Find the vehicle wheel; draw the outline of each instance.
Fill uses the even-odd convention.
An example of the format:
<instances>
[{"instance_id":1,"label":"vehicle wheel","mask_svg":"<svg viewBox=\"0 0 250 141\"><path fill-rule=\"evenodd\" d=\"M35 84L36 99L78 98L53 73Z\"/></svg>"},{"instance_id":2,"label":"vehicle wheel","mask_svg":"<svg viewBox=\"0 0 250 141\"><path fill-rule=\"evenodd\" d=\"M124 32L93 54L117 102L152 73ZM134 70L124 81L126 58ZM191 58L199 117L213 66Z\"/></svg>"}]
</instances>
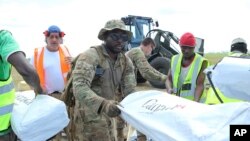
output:
<instances>
[{"instance_id":1,"label":"vehicle wheel","mask_svg":"<svg viewBox=\"0 0 250 141\"><path fill-rule=\"evenodd\" d=\"M164 74L167 74L169 70L170 66L170 59L165 57L158 57L154 59L150 62L151 66L160 72ZM158 88L164 89L166 88L165 83L166 82L154 81L149 81L152 86Z\"/></svg>"}]
</instances>

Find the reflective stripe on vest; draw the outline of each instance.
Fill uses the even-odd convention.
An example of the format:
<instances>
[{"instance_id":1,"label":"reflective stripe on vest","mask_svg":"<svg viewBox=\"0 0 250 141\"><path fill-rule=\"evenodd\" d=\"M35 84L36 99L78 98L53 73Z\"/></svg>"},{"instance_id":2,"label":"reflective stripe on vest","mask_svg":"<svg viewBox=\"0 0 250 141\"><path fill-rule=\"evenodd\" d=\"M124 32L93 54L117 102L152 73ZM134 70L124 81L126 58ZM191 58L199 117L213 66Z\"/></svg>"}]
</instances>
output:
<instances>
[{"instance_id":1,"label":"reflective stripe on vest","mask_svg":"<svg viewBox=\"0 0 250 141\"><path fill-rule=\"evenodd\" d=\"M15 104L11 104L1 107L0 108L0 116L2 116L6 114L11 113L11 112L13 108L13 105Z\"/></svg>"},{"instance_id":2,"label":"reflective stripe on vest","mask_svg":"<svg viewBox=\"0 0 250 141\"><path fill-rule=\"evenodd\" d=\"M44 56L44 47L39 49L37 48L35 48L34 55L34 65L36 69L40 79L41 86L45 89L45 74L43 65L44 63L43 64ZM69 73L70 68L70 64L67 64L65 61L65 57L71 56L70 55L70 54L66 46L62 45L59 47L59 51L60 63L62 75L64 79L64 83L66 83L66 78L68 71Z\"/></svg>"},{"instance_id":3,"label":"reflective stripe on vest","mask_svg":"<svg viewBox=\"0 0 250 141\"><path fill-rule=\"evenodd\" d=\"M14 84L12 83L9 84L1 86L0 84L0 96L10 91L14 88Z\"/></svg>"},{"instance_id":4,"label":"reflective stripe on vest","mask_svg":"<svg viewBox=\"0 0 250 141\"><path fill-rule=\"evenodd\" d=\"M14 85L10 76L9 79L6 81L0 81L0 131L6 130L10 126L10 122L11 114L13 107L15 96Z\"/></svg>"},{"instance_id":5,"label":"reflective stripe on vest","mask_svg":"<svg viewBox=\"0 0 250 141\"><path fill-rule=\"evenodd\" d=\"M196 81L204 59L199 55L197 54L195 54L195 58L194 59L190 65L191 65L188 71L188 73L181 88L178 89L178 83L181 71L181 64L183 55L181 54L180 54L173 56L173 57L171 61L171 70L173 81L173 87L174 93L181 96L182 97L192 100L194 100L194 94L196 86Z\"/></svg>"}]
</instances>

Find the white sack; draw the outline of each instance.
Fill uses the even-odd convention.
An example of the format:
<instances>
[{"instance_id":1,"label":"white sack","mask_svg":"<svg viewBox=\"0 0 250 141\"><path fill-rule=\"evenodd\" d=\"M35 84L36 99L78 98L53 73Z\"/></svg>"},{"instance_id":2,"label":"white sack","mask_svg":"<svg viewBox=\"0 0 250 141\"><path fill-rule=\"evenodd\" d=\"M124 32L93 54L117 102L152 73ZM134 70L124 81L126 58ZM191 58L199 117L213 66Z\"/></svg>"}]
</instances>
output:
<instances>
[{"instance_id":1,"label":"white sack","mask_svg":"<svg viewBox=\"0 0 250 141\"><path fill-rule=\"evenodd\" d=\"M209 67L205 72L211 71L211 75L212 81L215 87L218 87L225 96L232 98L240 99L241 100L250 101L250 59L244 58L228 57L224 57L222 61L218 63L216 67L213 70L213 66Z\"/></svg>"},{"instance_id":2,"label":"white sack","mask_svg":"<svg viewBox=\"0 0 250 141\"><path fill-rule=\"evenodd\" d=\"M35 97L34 91L24 91L22 92L17 92L12 115L11 121L11 125L13 130L18 137L23 141L44 141L61 131L65 127L68 125L69 121L68 115L66 109L65 103L52 97L47 95L39 95Z\"/></svg>"},{"instance_id":3,"label":"white sack","mask_svg":"<svg viewBox=\"0 0 250 141\"><path fill-rule=\"evenodd\" d=\"M153 90L145 91L136 92L127 96L121 103L122 107L118 106L122 110L121 117L131 125L139 131L143 133L155 141L229 141L229 125L234 124L250 124L250 104L246 102L233 103L214 105L207 105L195 102L182 98L159 91Z\"/></svg>"}]
</instances>

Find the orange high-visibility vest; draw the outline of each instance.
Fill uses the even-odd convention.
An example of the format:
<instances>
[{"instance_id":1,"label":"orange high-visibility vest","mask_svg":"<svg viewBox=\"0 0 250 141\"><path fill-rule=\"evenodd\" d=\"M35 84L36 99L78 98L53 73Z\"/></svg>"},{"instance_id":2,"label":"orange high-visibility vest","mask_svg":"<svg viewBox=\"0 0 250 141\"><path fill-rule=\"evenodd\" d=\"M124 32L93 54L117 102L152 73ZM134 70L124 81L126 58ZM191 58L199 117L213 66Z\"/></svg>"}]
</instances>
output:
<instances>
[{"instance_id":1,"label":"orange high-visibility vest","mask_svg":"<svg viewBox=\"0 0 250 141\"><path fill-rule=\"evenodd\" d=\"M40 83L43 89L45 89L45 73L43 65L44 57L44 47L43 47L39 49L37 48L35 48L34 55L34 65L36 69L40 79ZM60 63L62 75L64 79L64 83L66 83L66 78L68 71L69 73L70 68L70 64L67 64L65 61L65 57L70 56L70 54L66 46L62 45L60 45L59 50Z\"/></svg>"}]
</instances>

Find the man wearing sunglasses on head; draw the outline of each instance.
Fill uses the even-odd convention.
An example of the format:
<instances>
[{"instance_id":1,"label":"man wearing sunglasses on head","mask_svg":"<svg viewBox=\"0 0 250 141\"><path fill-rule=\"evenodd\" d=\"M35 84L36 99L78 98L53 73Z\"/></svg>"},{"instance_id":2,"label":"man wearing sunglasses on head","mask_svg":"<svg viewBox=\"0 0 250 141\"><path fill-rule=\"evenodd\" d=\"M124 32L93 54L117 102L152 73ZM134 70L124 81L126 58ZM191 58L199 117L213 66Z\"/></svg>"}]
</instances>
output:
<instances>
[{"instance_id":1,"label":"man wearing sunglasses on head","mask_svg":"<svg viewBox=\"0 0 250 141\"><path fill-rule=\"evenodd\" d=\"M119 116L121 112L117 106L120 101L127 95L135 91L136 82L133 70L133 65L130 59L124 55L123 51L127 41L131 38L132 34L130 31L126 30L125 25L121 20L110 20L105 25L105 27L101 29L97 37L104 42L101 45L93 46L81 54L76 62L76 64L72 74L73 82L73 91L75 99L74 117L73 122L75 126L74 140L89 141L93 140L108 141L122 141L125 139L123 134L124 122Z\"/></svg>"}]
</instances>

